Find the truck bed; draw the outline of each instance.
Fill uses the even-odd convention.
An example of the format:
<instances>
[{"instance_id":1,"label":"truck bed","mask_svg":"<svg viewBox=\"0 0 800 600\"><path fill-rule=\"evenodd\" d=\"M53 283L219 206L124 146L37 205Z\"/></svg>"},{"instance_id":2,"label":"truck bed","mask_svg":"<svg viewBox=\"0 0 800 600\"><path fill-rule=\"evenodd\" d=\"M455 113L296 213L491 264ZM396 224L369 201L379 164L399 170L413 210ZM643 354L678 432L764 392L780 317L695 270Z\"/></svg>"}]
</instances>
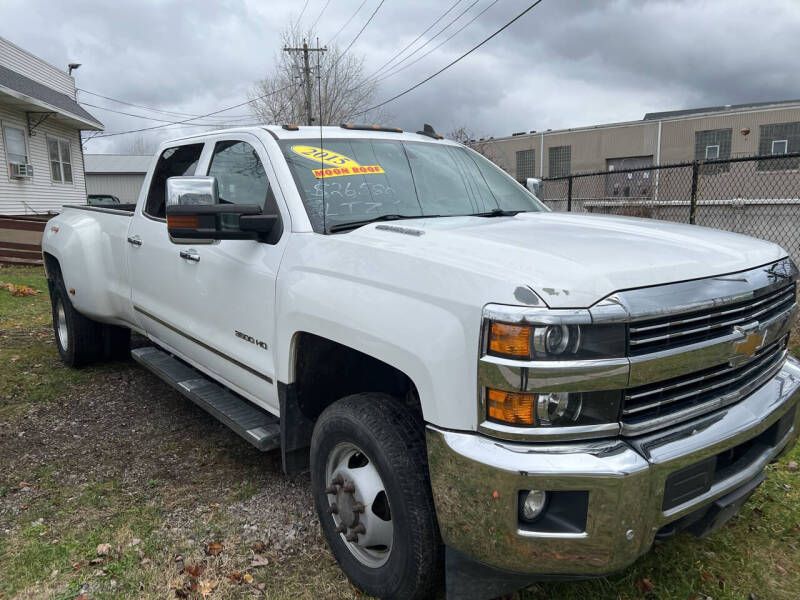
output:
<instances>
[{"instance_id":1,"label":"truck bed","mask_svg":"<svg viewBox=\"0 0 800 600\"><path fill-rule=\"evenodd\" d=\"M101 212L113 214L117 214L129 217L133 215L136 207L136 203L123 203L125 204L120 204L105 206L75 205L64 205L63 208L85 210L96 212Z\"/></svg>"}]
</instances>

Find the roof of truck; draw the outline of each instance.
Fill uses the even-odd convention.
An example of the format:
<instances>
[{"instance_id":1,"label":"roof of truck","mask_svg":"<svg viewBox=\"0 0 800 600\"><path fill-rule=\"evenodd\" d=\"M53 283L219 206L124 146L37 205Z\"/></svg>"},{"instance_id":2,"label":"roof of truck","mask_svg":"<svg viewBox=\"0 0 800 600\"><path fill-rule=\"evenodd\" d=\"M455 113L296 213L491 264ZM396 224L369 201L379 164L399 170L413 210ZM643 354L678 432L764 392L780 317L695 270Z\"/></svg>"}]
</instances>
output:
<instances>
[{"instance_id":1,"label":"roof of truck","mask_svg":"<svg viewBox=\"0 0 800 600\"><path fill-rule=\"evenodd\" d=\"M259 134L266 130L274 138L279 140L286 139L324 139L359 138L380 138L411 141L421 141L451 144L457 144L451 140L443 139L439 140L426 135L413 132L395 131L383 131L372 129L351 129L338 126L298 126L293 130L286 129L281 125L238 127L195 134L170 140L164 144L185 140L204 138L234 132L246 132Z\"/></svg>"}]
</instances>

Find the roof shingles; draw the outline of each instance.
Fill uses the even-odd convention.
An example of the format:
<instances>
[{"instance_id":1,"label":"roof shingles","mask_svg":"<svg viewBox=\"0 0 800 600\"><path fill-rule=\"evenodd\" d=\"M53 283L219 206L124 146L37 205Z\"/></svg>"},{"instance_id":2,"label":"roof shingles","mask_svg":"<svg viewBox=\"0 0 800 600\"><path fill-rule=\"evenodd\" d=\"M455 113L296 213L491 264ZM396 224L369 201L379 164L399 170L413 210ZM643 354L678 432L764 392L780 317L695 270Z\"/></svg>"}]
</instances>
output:
<instances>
[{"instance_id":1,"label":"roof shingles","mask_svg":"<svg viewBox=\"0 0 800 600\"><path fill-rule=\"evenodd\" d=\"M102 130L102 123L78 104L75 100L64 94L31 79L4 66L0 65L0 85L50 105L71 115L95 124Z\"/></svg>"}]
</instances>

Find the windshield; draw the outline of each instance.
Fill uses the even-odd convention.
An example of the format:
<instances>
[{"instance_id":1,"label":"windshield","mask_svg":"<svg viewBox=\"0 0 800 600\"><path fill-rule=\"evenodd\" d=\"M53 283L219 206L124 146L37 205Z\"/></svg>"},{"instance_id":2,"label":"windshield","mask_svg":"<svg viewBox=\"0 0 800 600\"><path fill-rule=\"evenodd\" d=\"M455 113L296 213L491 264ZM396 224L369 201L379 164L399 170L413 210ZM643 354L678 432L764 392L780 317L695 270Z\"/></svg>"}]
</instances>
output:
<instances>
[{"instance_id":1,"label":"windshield","mask_svg":"<svg viewBox=\"0 0 800 600\"><path fill-rule=\"evenodd\" d=\"M323 232L341 224L372 220L388 214L403 217L471 215L498 211L542 211L547 210L530 192L485 158L463 147L445 144L357 138L324 140L324 149L320 148L320 139L284 140L279 142L315 231ZM323 190L326 209L324 226L322 215Z\"/></svg>"}]
</instances>

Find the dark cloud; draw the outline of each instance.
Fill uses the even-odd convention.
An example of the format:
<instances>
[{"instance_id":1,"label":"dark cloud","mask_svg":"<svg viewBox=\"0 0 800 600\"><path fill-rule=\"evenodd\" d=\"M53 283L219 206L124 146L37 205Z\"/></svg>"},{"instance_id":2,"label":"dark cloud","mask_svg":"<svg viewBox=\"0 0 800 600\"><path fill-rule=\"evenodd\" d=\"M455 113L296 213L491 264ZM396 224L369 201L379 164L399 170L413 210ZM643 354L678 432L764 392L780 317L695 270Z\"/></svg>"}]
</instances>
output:
<instances>
[{"instance_id":1,"label":"dark cloud","mask_svg":"<svg viewBox=\"0 0 800 600\"><path fill-rule=\"evenodd\" d=\"M481 49L434 80L385 107L398 125L412 130L429 121L442 131L464 124L479 135L506 135L514 131L564 127L641 118L645 112L707 105L798 98L797 57L800 53L800 4L793 0L685 0L547 0ZM3 0L3 36L55 64L77 61L85 65L75 74L80 87L137 103L199 115L245 100L252 82L268 72L279 50L279 31L300 13L302 0L149 1L141 2ZM453 4L454 0L387 0L352 50L365 58L367 74L375 70ZM501 0L470 26L426 58L380 83L379 99L389 98L444 66L527 6L528 0ZM349 19L361 0L340 0L330 3L317 28L323 44ZM89 108L113 131L156 124ZM336 41L348 45L378 2L370 0ZM480 0L466 15L414 58L427 51L490 3ZM121 149L123 137L91 142L91 151ZM302 21L307 25L315 20L326 0L311 0ZM171 128L148 135L166 139L198 128ZM431 32L431 36L474 0L464 0ZM248 114L245 106L229 114Z\"/></svg>"}]
</instances>

